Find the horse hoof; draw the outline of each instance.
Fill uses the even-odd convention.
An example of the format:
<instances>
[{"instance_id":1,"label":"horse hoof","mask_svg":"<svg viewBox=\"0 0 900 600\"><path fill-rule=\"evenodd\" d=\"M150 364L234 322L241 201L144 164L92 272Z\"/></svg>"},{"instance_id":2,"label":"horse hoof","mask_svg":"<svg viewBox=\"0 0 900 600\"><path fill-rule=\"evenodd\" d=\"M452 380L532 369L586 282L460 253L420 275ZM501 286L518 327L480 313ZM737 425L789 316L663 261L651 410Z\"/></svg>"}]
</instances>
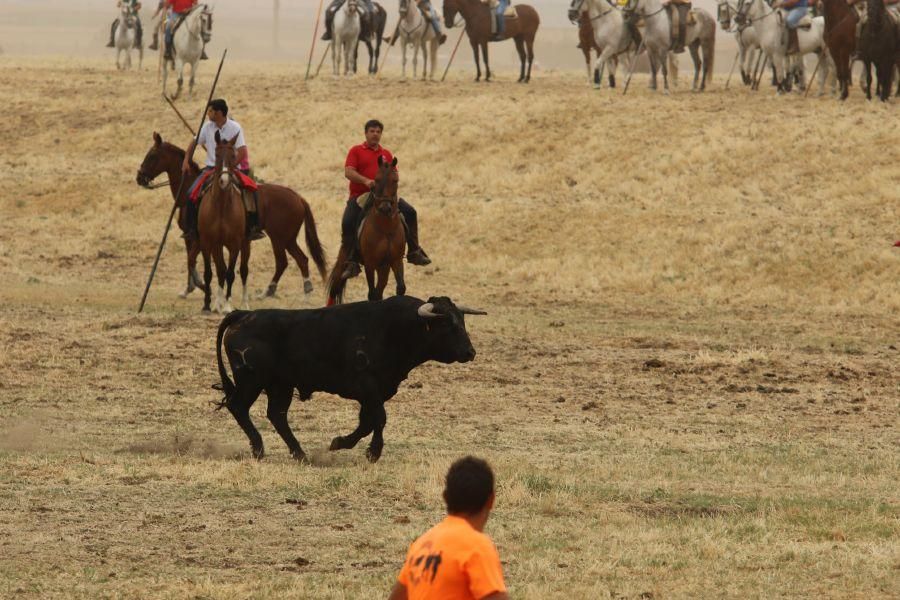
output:
<instances>
[{"instance_id":1,"label":"horse hoof","mask_svg":"<svg viewBox=\"0 0 900 600\"><path fill-rule=\"evenodd\" d=\"M210 307L206 306L201 309L201 314L209 315L211 312Z\"/></svg>"},{"instance_id":2,"label":"horse hoof","mask_svg":"<svg viewBox=\"0 0 900 600\"><path fill-rule=\"evenodd\" d=\"M313 292L314 288L312 282L308 280L305 280L303 284L304 293L309 294Z\"/></svg>"}]
</instances>

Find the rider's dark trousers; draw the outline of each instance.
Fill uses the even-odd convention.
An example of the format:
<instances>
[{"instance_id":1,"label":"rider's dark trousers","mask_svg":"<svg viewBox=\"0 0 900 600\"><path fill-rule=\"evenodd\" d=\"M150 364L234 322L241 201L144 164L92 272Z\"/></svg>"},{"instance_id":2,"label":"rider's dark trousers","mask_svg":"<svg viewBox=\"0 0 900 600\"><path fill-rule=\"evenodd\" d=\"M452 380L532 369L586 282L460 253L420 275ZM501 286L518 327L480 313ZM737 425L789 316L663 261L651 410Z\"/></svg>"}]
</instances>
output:
<instances>
[{"instance_id":1,"label":"rider's dark trousers","mask_svg":"<svg viewBox=\"0 0 900 600\"><path fill-rule=\"evenodd\" d=\"M362 214L362 210L355 197L351 197L347 202L342 220L342 246L349 248L355 248L357 244L357 234ZM410 250L418 249L418 231L416 210L401 197L398 203L399 210L405 221L408 231L408 245Z\"/></svg>"}]
</instances>

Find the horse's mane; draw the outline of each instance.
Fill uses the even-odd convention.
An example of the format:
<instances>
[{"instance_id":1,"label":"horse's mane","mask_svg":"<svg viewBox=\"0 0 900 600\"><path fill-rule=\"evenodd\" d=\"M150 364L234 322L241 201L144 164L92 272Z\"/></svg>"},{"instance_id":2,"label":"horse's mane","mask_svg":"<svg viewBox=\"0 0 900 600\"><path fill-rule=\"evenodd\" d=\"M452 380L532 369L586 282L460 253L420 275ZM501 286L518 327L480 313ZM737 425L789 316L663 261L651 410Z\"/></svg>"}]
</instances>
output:
<instances>
[{"instance_id":1,"label":"horse's mane","mask_svg":"<svg viewBox=\"0 0 900 600\"><path fill-rule=\"evenodd\" d=\"M184 159L185 151L177 146L168 142L163 142L162 147L164 149L174 153L178 156L181 161ZM199 171L200 169L197 163L191 158L190 163L191 169Z\"/></svg>"}]
</instances>

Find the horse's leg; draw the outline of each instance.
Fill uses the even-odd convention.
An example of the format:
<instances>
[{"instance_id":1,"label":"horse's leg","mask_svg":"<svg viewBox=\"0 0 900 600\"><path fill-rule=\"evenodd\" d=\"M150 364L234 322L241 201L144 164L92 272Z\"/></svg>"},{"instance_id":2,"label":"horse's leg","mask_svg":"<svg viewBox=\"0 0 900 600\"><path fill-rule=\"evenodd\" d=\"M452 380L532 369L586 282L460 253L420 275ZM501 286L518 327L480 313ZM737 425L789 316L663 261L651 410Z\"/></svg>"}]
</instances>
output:
<instances>
[{"instance_id":1,"label":"horse's leg","mask_svg":"<svg viewBox=\"0 0 900 600\"><path fill-rule=\"evenodd\" d=\"M407 46L405 38L400 40L402 55L402 69L401 80L405 81L407 77L406 73L407 65Z\"/></svg>"},{"instance_id":2,"label":"horse's leg","mask_svg":"<svg viewBox=\"0 0 900 600\"><path fill-rule=\"evenodd\" d=\"M871 100L871 80L872 82L871 66L872 66L870 61L866 60L864 63L864 71L866 79L866 84L865 88L867 100Z\"/></svg>"},{"instance_id":3,"label":"horse's leg","mask_svg":"<svg viewBox=\"0 0 900 600\"><path fill-rule=\"evenodd\" d=\"M194 95L195 79L196 68L197 62L191 64L191 70L189 82L189 90L188 94L189 98L193 98Z\"/></svg>"},{"instance_id":4,"label":"horse's leg","mask_svg":"<svg viewBox=\"0 0 900 600\"><path fill-rule=\"evenodd\" d=\"M240 261L240 274L242 286L242 298L240 306L241 310L249 310L249 292L247 282L249 270L248 266L251 250L251 244L249 239L245 239L241 248Z\"/></svg>"},{"instance_id":5,"label":"horse's leg","mask_svg":"<svg viewBox=\"0 0 900 600\"><path fill-rule=\"evenodd\" d=\"M371 297L371 291L369 300L382 300L384 296L384 290L387 284L390 271L390 267L389 263L384 265L380 265L377 270L377 283L374 292L374 298Z\"/></svg>"},{"instance_id":6,"label":"horse's leg","mask_svg":"<svg viewBox=\"0 0 900 600\"><path fill-rule=\"evenodd\" d=\"M340 50L338 48L340 41L336 34L333 34L333 40L331 45L331 49L333 70L333 77L338 77L339 73L338 68L339 58L339 54Z\"/></svg>"},{"instance_id":7,"label":"horse's leg","mask_svg":"<svg viewBox=\"0 0 900 600\"><path fill-rule=\"evenodd\" d=\"M520 77L517 82L521 83L524 82L526 73L526 54L524 46L524 39L520 36L516 36L514 40L517 52L520 59Z\"/></svg>"},{"instance_id":8,"label":"horse's leg","mask_svg":"<svg viewBox=\"0 0 900 600\"><path fill-rule=\"evenodd\" d=\"M211 293L212 273L210 252L203 250L204 274L204 302L202 311L207 313L211 311Z\"/></svg>"},{"instance_id":9,"label":"horse's leg","mask_svg":"<svg viewBox=\"0 0 900 600\"><path fill-rule=\"evenodd\" d=\"M184 240L185 242L187 265L187 285L184 291L178 295L180 298L185 299L195 288L196 259L199 252L196 242L192 247L190 240Z\"/></svg>"},{"instance_id":10,"label":"horse's leg","mask_svg":"<svg viewBox=\"0 0 900 600\"><path fill-rule=\"evenodd\" d=\"M660 59L661 67L664 83L664 94L669 95L668 72L668 51L665 49L663 49L660 54Z\"/></svg>"},{"instance_id":11,"label":"horse's leg","mask_svg":"<svg viewBox=\"0 0 900 600\"><path fill-rule=\"evenodd\" d=\"M278 239L270 233L270 238L273 254L275 261L275 271L272 279L265 292L261 297L274 297L276 293L277 287L281 277L288 264L284 244Z\"/></svg>"},{"instance_id":12,"label":"horse's leg","mask_svg":"<svg viewBox=\"0 0 900 600\"><path fill-rule=\"evenodd\" d=\"M526 46L528 65L525 80L526 84L530 82L531 73L534 59L534 37L530 37L525 40Z\"/></svg>"},{"instance_id":13,"label":"horse's leg","mask_svg":"<svg viewBox=\"0 0 900 600\"><path fill-rule=\"evenodd\" d=\"M375 277L375 270L367 264L365 266L365 273L368 286L368 300L371 301L376 300Z\"/></svg>"},{"instance_id":14,"label":"horse's leg","mask_svg":"<svg viewBox=\"0 0 900 600\"><path fill-rule=\"evenodd\" d=\"M406 292L406 287L404 275L404 264L402 258L398 258L391 266L394 275L396 286L396 296L404 296Z\"/></svg>"},{"instance_id":15,"label":"horse's leg","mask_svg":"<svg viewBox=\"0 0 900 600\"><path fill-rule=\"evenodd\" d=\"M609 63L608 82L609 87L613 89L616 87L616 73L618 65L618 57L613 57Z\"/></svg>"},{"instance_id":16,"label":"horse's leg","mask_svg":"<svg viewBox=\"0 0 900 600\"><path fill-rule=\"evenodd\" d=\"M232 294L232 290L235 277L235 267L237 263L241 249L240 246L232 246L228 248L228 260L226 264L225 275L225 282L226 286L224 299L223 310L225 314L232 312L233 308L230 301Z\"/></svg>"},{"instance_id":17,"label":"horse's leg","mask_svg":"<svg viewBox=\"0 0 900 600\"><path fill-rule=\"evenodd\" d=\"M471 45L473 50L474 58L476 65L476 82L480 81L481 75L480 63L479 50L478 44L474 41L470 40Z\"/></svg>"},{"instance_id":18,"label":"horse's leg","mask_svg":"<svg viewBox=\"0 0 900 600\"><path fill-rule=\"evenodd\" d=\"M657 74L659 67L657 58L654 52L647 48L647 56L650 63L651 75L649 85L649 89L654 91L658 88L657 79ZM633 59L635 61L639 58L635 55Z\"/></svg>"},{"instance_id":19,"label":"horse's leg","mask_svg":"<svg viewBox=\"0 0 900 600\"><path fill-rule=\"evenodd\" d=\"M688 46L691 56L695 71L693 80L692 91L698 91L698 82L700 77L701 61L699 51L699 40L698 40Z\"/></svg>"},{"instance_id":20,"label":"horse's leg","mask_svg":"<svg viewBox=\"0 0 900 600\"><path fill-rule=\"evenodd\" d=\"M308 258L299 247L295 239L288 242L287 246L287 250L294 259L301 271L303 282L304 293L309 295L313 290L313 285L310 279L309 264Z\"/></svg>"},{"instance_id":21,"label":"horse's leg","mask_svg":"<svg viewBox=\"0 0 900 600\"><path fill-rule=\"evenodd\" d=\"M584 49L583 47L582 51L584 55L585 59L585 64L587 75L587 80L589 86L593 84L593 75L591 67L591 54L590 48Z\"/></svg>"},{"instance_id":22,"label":"horse's leg","mask_svg":"<svg viewBox=\"0 0 900 600\"><path fill-rule=\"evenodd\" d=\"M486 82L490 81L491 77L491 73L489 64L488 51L488 42L483 42L481 46L482 50L483 57L485 65L485 80Z\"/></svg>"},{"instance_id":23,"label":"horse's leg","mask_svg":"<svg viewBox=\"0 0 900 600\"><path fill-rule=\"evenodd\" d=\"M417 79L417 66L418 56L421 44L418 42L414 42L413 47L413 57L412 61L413 65L413 72L412 79L415 80Z\"/></svg>"},{"instance_id":24,"label":"horse's leg","mask_svg":"<svg viewBox=\"0 0 900 600\"><path fill-rule=\"evenodd\" d=\"M224 304L225 294L224 288L225 284L227 266L224 257L224 248L217 242L212 251L212 258L215 263L217 284L216 297L213 307L214 312L221 312Z\"/></svg>"},{"instance_id":25,"label":"horse's leg","mask_svg":"<svg viewBox=\"0 0 900 600\"><path fill-rule=\"evenodd\" d=\"M138 49L139 62L139 66L138 69L142 71L143 51L143 45L141 44Z\"/></svg>"},{"instance_id":26,"label":"horse's leg","mask_svg":"<svg viewBox=\"0 0 900 600\"><path fill-rule=\"evenodd\" d=\"M438 50L439 44L437 38L434 38L431 42L430 67L429 80L434 81L435 72L436 66L436 61Z\"/></svg>"}]
</instances>

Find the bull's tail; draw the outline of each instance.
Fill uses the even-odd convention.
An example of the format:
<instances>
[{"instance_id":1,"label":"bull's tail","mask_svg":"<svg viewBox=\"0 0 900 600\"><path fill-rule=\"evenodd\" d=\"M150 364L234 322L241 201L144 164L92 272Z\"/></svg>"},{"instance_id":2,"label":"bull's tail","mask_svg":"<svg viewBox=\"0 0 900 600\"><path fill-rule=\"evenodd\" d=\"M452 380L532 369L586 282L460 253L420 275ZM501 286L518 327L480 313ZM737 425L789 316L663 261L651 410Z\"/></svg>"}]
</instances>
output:
<instances>
[{"instance_id":1,"label":"bull's tail","mask_svg":"<svg viewBox=\"0 0 900 600\"><path fill-rule=\"evenodd\" d=\"M228 405L236 389L235 385L229 377L222 359L222 346L224 334L228 327L239 321L249 313L248 311L236 310L226 316L222 321L218 329L216 344L216 349L219 373L221 380L221 388L225 395L223 399L217 406L217 410Z\"/></svg>"},{"instance_id":2,"label":"bull's tail","mask_svg":"<svg viewBox=\"0 0 900 600\"><path fill-rule=\"evenodd\" d=\"M312 258L322 279L325 280L326 276L326 259L324 250L320 242L317 231L316 224L311 208L304 198L300 198L305 210L305 215L304 219L306 244Z\"/></svg>"},{"instance_id":3,"label":"bull's tail","mask_svg":"<svg viewBox=\"0 0 900 600\"><path fill-rule=\"evenodd\" d=\"M327 305L342 304L346 281L341 277L346 266L348 253L345 247L342 245L339 251L334 265L328 278L326 287Z\"/></svg>"}]
</instances>

